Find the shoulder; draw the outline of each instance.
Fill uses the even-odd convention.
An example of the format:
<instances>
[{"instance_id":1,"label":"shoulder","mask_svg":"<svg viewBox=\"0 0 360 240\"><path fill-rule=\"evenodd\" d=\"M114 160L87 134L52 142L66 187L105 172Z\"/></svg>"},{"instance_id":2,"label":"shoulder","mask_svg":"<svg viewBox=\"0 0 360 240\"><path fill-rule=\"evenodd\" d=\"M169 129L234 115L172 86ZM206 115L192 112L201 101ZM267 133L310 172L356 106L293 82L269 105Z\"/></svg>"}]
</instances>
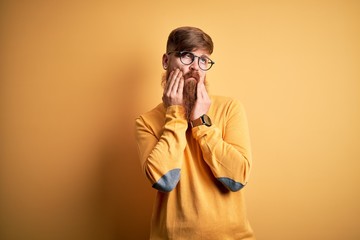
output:
<instances>
[{"instance_id":1,"label":"shoulder","mask_svg":"<svg viewBox=\"0 0 360 240\"><path fill-rule=\"evenodd\" d=\"M211 97L212 105L216 108L242 108L242 103L237 99L231 97L223 96L211 95Z\"/></svg>"},{"instance_id":2,"label":"shoulder","mask_svg":"<svg viewBox=\"0 0 360 240\"><path fill-rule=\"evenodd\" d=\"M135 119L137 127L142 126L148 129L152 129L154 132L156 128L157 129L161 128L163 126L165 118L164 119L165 113L165 109L163 104L161 103L154 108L149 111L142 114L138 117Z\"/></svg>"},{"instance_id":3,"label":"shoulder","mask_svg":"<svg viewBox=\"0 0 360 240\"><path fill-rule=\"evenodd\" d=\"M233 118L234 117L239 117L239 116L243 117L246 115L245 110L242 104L238 99L230 97L222 96L212 96L211 94L211 106L208 113L211 118L216 122L225 124L228 120Z\"/></svg>"},{"instance_id":4,"label":"shoulder","mask_svg":"<svg viewBox=\"0 0 360 240\"><path fill-rule=\"evenodd\" d=\"M164 105L161 103L149 111L142 114L137 118L148 119L154 119L165 116L164 115L165 111Z\"/></svg>"}]
</instances>

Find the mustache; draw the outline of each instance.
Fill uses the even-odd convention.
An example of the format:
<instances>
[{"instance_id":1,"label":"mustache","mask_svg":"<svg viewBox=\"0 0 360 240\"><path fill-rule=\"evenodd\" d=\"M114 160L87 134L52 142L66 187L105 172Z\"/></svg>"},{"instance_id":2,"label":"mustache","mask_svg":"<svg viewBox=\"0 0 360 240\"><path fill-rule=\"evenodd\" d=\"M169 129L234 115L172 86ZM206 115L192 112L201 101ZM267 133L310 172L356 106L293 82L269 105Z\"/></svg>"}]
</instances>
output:
<instances>
[{"instance_id":1,"label":"mustache","mask_svg":"<svg viewBox=\"0 0 360 240\"><path fill-rule=\"evenodd\" d=\"M186 79L191 78L191 77L197 79L195 80L199 81L200 77L199 73L194 71L192 71L187 73L183 76L185 80Z\"/></svg>"}]
</instances>

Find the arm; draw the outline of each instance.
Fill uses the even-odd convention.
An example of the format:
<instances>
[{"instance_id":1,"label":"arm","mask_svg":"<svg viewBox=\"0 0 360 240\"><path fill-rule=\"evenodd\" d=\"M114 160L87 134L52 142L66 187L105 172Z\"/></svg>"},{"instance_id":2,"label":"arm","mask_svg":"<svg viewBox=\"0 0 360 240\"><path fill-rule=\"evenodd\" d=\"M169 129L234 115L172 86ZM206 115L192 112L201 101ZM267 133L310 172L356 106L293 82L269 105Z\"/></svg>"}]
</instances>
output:
<instances>
[{"instance_id":1,"label":"arm","mask_svg":"<svg viewBox=\"0 0 360 240\"><path fill-rule=\"evenodd\" d=\"M178 105L169 107L167 109L165 117L165 123L162 134L159 139L156 136L148 126L143 118L138 118L136 121L136 131L138 150L142 168L154 188L161 191L168 192L175 188L180 178L180 171L182 163L183 152L186 145L186 138L185 133L188 125L184 115L184 108Z\"/></svg>"},{"instance_id":2,"label":"arm","mask_svg":"<svg viewBox=\"0 0 360 240\"><path fill-rule=\"evenodd\" d=\"M251 164L251 159L250 140L248 130L247 121L244 109L240 103L236 101L232 101L228 106L228 115L226 116L225 129L223 135L219 128L213 125L209 127L204 126L194 127L192 131L193 136L199 144L202 151L205 162L208 164L216 178L232 191L239 191L248 181Z\"/></svg>"},{"instance_id":3,"label":"arm","mask_svg":"<svg viewBox=\"0 0 360 240\"><path fill-rule=\"evenodd\" d=\"M179 69L171 73L163 94L163 103L166 108L165 119L165 123L162 129L153 130L150 124L155 124L154 121L164 121L163 117L155 117L147 119L139 118L136 121L136 131L139 155L141 160L142 167L147 177L153 185L152 186L159 191L168 192L175 188L180 178L180 172L183 159L183 152L187 144L185 132L188 126L185 116L185 110L182 104L183 99L182 95L184 80ZM161 130L160 137L158 137Z\"/></svg>"}]
</instances>

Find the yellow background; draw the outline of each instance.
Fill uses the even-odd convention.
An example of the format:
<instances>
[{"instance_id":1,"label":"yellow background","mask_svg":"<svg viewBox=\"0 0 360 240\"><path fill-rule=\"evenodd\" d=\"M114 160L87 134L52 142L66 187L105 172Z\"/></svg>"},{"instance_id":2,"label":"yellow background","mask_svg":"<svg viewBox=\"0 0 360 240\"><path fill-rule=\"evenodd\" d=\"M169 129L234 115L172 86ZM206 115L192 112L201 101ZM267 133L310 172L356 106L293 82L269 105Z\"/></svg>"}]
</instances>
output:
<instances>
[{"instance_id":1,"label":"yellow background","mask_svg":"<svg viewBox=\"0 0 360 240\"><path fill-rule=\"evenodd\" d=\"M334 239L359 239L360 193L360 0L302 1L158 1L11 1L0 1L0 239L72 239L147 239L154 191L141 172L134 139L134 118L160 102L162 92L160 81L162 72L161 59L168 34L173 28L185 25L198 26L211 35L215 44L213 58L216 63L208 74L210 93L235 97L241 100L247 109L253 148L254 162L251 180L246 189L249 218L259 239L273 240Z\"/></svg>"}]
</instances>

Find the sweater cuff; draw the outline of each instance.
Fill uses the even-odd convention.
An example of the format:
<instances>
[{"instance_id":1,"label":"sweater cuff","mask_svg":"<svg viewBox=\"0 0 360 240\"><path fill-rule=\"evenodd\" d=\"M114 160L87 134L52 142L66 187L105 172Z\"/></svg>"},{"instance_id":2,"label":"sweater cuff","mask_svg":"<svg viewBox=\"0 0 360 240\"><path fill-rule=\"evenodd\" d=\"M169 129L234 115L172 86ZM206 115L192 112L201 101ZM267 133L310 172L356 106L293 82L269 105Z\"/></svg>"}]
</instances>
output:
<instances>
[{"instance_id":1,"label":"sweater cuff","mask_svg":"<svg viewBox=\"0 0 360 240\"><path fill-rule=\"evenodd\" d=\"M185 113L185 107L181 105L173 105L168 107L167 107L166 111L166 115L172 118L178 118L176 119L186 120Z\"/></svg>"},{"instance_id":2,"label":"sweater cuff","mask_svg":"<svg viewBox=\"0 0 360 240\"><path fill-rule=\"evenodd\" d=\"M201 138L205 136L211 131L215 128L214 127L213 125L209 127L204 125L200 125L200 126L193 127L192 129L192 133L193 139L194 137L197 141Z\"/></svg>"}]
</instances>

